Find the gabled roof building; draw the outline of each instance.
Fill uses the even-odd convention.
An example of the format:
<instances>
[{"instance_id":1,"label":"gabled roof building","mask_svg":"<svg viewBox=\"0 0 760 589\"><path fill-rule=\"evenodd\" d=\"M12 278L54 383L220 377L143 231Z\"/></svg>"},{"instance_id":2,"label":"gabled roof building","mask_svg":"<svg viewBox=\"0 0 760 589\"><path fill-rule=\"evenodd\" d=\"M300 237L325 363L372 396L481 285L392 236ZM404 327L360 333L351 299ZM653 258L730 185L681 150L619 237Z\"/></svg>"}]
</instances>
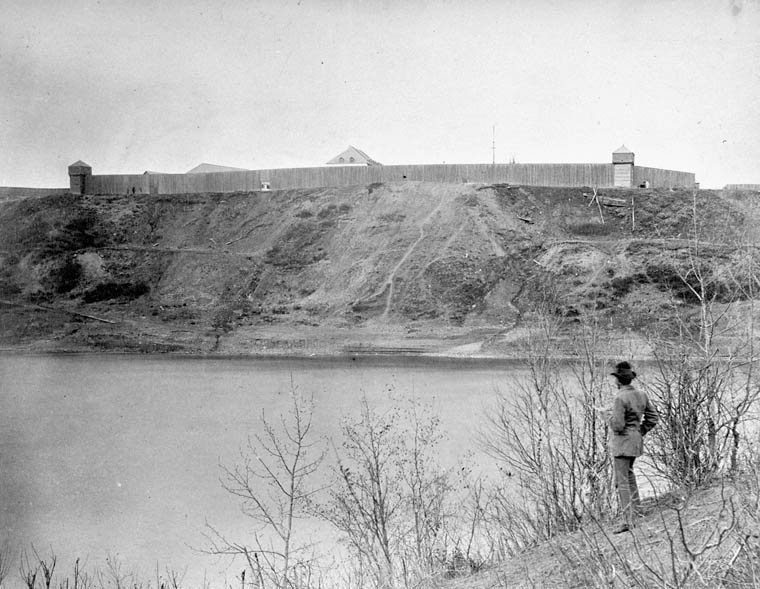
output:
<instances>
[{"instance_id":1,"label":"gabled roof building","mask_svg":"<svg viewBox=\"0 0 760 589\"><path fill-rule=\"evenodd\" d=\"M378 166L383 164L373 159L361 150L349 145L347 149L336 156L327 162L327 165L345 165L368 166Z\"/></svg>"},{"instance_id":2,"label":"gabled roof building","mask_svg":"<svg viewBox=\"0 0 760 589\"><path fill-rule=\"evenodd\" d=\"M222 172L247 171L247 169L234 167L224 166L206 163L202 163L185 173L190 174L213 173Z\"/></svg>"}]
</instances>

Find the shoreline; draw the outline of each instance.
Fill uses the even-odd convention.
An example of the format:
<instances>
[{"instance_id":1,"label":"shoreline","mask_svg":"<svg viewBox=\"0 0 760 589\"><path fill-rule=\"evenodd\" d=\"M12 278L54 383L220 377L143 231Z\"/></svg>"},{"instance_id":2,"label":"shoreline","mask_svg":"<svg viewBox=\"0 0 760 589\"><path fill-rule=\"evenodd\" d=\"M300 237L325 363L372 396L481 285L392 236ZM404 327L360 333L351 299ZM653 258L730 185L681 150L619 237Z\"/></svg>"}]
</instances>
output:
<instances>
[{"instance_id":1,"label":"shoreline","mask_svg":"<svg viewBox=\"0 0 760 589\"><path fill-rule=\"evenodd\" d=\"M523 354L477 354L467 355L436 352L424 353L398 353L380 352L352 353L338 352L331 354L266 353L192 352L162 351L144 351L109 349L41 348L32 349L20 346L0 347L0 355L9 356L101 356L188 360L273 361L324 362L368 361L380 363L385 362L417 362L421 364L438 363L469 364L473 363L482 364L514 363L526 361L530 356ZM585 360L581 356L570 354L552 354L551 358L566 362ZM623 356L597 353L595 357L611 362ZM640 361L652 360L652 355L637 355L636 359Z\"/></svg>"},{"instance_id":2,"label":"shoreline","mask_svg":"<svg viewBox=\"0 0 760 589\"><path fill-rule=\"evenodd\" d=\"M348 328L329 326L296 327L284 324L243 328L220 336L205 329L163 329L144 323L117 330L105 325L78 326L76 330L34 334L20 340L8 336L0 345L0 353L31 355L83 355L90 354L210 359L283 359L302 360L391 359L395 361L460 362L496 363L524 360L531 356L533 338L545 338L536 327L507 328L492 326L447 327L414 325L371 326ZM647 359L652 357L651 347L644 337L632 331L613 330L604 332L602 336L587 353L601 360L612 360L620 358ZM586 354L578 344L578 338L585 337L579 330L571 328L554 337L547 351L555 358L570 361L583 358Z\"/></svg>"}]
</instances>

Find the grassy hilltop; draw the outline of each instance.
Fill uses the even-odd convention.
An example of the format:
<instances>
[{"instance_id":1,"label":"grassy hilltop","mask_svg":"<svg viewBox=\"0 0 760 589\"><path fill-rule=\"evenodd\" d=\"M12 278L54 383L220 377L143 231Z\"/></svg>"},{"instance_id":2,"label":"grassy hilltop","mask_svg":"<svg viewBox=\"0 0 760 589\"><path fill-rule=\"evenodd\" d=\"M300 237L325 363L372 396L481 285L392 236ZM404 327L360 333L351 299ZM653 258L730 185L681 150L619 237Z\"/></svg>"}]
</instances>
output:
<instances>
[{"instance_id":1,"label":"grassy hilltop","mask_svg":"<svg viewBox=\"0 0 760 589\"><path fill-rule=\"evenodd\" d=\"M675 311L699 310L692 273L695 259L709 275L710 297L739 311L751 294L745 286L759 230L758 198L754 193L678 190L600 190L596 201L592 188L554 188L408 182L383 185L228 194L149 196L52 196L0 202L0 344L38 350L70 349L242 353L335 353L362 350L494 355L510 354L514 343L530 332L535 311L540 306L570 320L591 311L631 345L652 325L665 326Z\"/></svg>"}]
</instances>

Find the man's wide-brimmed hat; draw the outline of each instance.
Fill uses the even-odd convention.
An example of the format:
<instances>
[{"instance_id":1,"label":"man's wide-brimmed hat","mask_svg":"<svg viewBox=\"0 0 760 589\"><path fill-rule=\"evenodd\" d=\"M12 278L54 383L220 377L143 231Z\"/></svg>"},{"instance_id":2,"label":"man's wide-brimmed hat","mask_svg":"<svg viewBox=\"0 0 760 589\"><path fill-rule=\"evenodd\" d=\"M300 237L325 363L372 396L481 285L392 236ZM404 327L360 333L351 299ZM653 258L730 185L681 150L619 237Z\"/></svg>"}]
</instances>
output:
<instances>
[{"instance_id":1,"label":"man's wide-brimmed hat","mask_svg":"<svg viewBox=\"0 0 760 589\"><path fill-rule=\"evenodd\" d=\"M633 380L636 376L636 372L632 370L631 365L626 361L618 363L615 367L615 372L612 372L611 375L624 379Z\"/></svg>"}]
</instances>

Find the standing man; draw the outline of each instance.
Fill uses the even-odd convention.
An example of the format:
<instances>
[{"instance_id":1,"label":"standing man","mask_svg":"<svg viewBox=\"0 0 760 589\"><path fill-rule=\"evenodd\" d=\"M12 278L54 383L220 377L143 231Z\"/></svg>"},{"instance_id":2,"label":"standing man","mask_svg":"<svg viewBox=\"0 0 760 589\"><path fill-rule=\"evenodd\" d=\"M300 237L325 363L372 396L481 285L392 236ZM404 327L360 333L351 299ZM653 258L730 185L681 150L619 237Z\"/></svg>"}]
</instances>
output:
<instances>
[{"instance_id":1,"label":"standing man","mask_svg":"<svg viewBox=\"0 0 760 589\"><path fill-rule=\"evenodd\" d=\"M636 376L629 363L624 361L616 364L615 371L611 375L615 377L618 391L613 403L609 418L611 433L610 445L614 464L614 473L619 499L622 521L613 533L629 531L634 524L633 519L639 514L640 506L639 494L633 467L635 459L643 454L643 436L657 424L658 414L645 395L630 384Z\"/></svg>"}]
</instances>

